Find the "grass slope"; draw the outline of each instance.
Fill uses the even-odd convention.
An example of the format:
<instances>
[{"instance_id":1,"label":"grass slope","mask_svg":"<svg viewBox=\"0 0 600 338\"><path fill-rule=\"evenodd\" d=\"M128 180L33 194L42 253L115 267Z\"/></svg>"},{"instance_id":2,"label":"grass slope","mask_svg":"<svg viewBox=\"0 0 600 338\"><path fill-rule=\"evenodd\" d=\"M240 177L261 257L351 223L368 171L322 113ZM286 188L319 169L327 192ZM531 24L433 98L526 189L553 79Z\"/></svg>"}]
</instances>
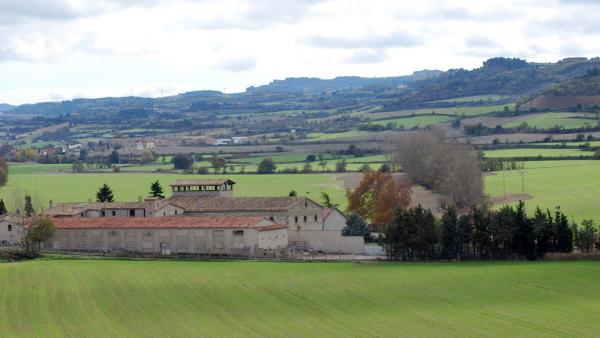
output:
<instances>
[{"instance_id":1,"label":"grass slope","mask_svg":"<svg viewBox=\"0 0 600 338\"><path fill-rule=\"evenodd\" d=\"M600 315L600 265L595 262L453 264L327 263L209 262L85 260L55 261L0 264L0 331L4 337L55 337L70 336L93 337L148 337L219 336L264 337L278 336L299 337L399 336L414 337L558 336L587 337L597 336L597 319Z\"/></svg>"}]
</instances>

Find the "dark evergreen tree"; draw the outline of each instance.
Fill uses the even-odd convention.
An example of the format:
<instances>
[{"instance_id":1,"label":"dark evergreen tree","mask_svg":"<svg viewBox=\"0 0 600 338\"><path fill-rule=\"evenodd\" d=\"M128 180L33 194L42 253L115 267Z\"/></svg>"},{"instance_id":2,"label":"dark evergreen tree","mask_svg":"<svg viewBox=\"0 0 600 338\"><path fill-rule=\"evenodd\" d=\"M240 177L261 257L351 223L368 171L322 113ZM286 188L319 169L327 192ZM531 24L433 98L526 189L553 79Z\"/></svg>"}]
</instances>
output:
<instances>
[{"instance_id":1,"label":"dark evergreen tree","mask_svg":"<svg viewBox=\"0 0 600 338\"><path fill-rule=\"evenodd\" d=\"M545 254L554 250L554 232L553 221L552 216L549 211L545 213L538 207L537 207L532 219L534 235L536 244L536 256L539 258L543 257Z\"/></svg>"},{"instance_id":2,"label":"dark evergreen tree","mask_svg":"<svg viewBox=\"0 0 600 338\"><path fill-rule=\"evenodd\" d=\"M462 247L462 241L461 237L459 233L458 218L458 213L455 207L451 206L444 207L444 212L441 219L442 229L442 258L449 259L456 259L460 250L459 247Z\"/></svg>"},{"instance_id":3,"label":"dark evergreen tree","mask_svg":"<svg viewBox=\"0 0 600 338\"><path fill-rule=\"evenodd\" d=\"M528 259L532 259L535 258L536 254L534 231L531 220L526 216L525 206L523 201L519 201L517 206L513 215L513 229L514 227L513 237L514 249L516 253Z\"/></svg>"},{"instance_id":4,"label":"dark evergreen tree","mask_svg":"<svg viewBox=\"0 0 600 338\"><path fill-rule=\"evenodd\" d=\"M159 181L160 180L154 181L156 182L151 183L151 187L150 195L153 197L157 197L164 198L163 191L163 189Z\"/></svg>"},{"instance_id":5,"label":"dark evergreen tree","mask_svg":"<svg viewBox=\"0 0 600 338\"><path fill-rule=\"evenodd\" d=\"M193 163L189 156L188 156L181 154L180 154L173 156L172 161L175 170L187 170L191 169Z\"/></svg>"},{"instance_id":6,"label":"dark evergreen tree","mask_svg":"<svg viewBox=\"0 0 600 338\"><path fill-rule=\"evenodd\" d=\"M24 200L24 210L25 214L27 217L31 217L35 212L33 206L31 197L27 195Z\"/></svg>"},{"instance_id":7,"label":"dark evergreen tree","mask_svg":"<svg viewBox=\"0 0 600 338\"><path fill-rule=\"evenodd\" d=\"M554 220L554 224L556 235L556 239L555 250L561 252L567 253L573 251L573 234L569 226L567 217L561 212L560 208L557 208L555 214Z\"/></svg>"},{"instance_id":8,"label":"dark evergreen tree","mask_svg":"<svg viewBox=\"0 0 600 338\"><path fill-rule=\"evenodd\" d=\"M372 239L371 233L368 226L364 220L358 215L354 213L350 213L347 218L346 225L342 231L342 236L363 236L365 241L371 241Z\"/></svg>"},{"instance_id":9,"label":"dark evergreen tree","mask_svg":"<svg viewBox=\"0 0 600 338\"><path fill-rule=\"evenodd\" d=\"M109 156L109 157L110 164L118 164L119 162L119 153L115 150L113 150Z\"/></svg>"},{"instance_id":10,"label":"dark evergreen tree","mask_svg":"<svg viewBox=\"0 0 600 338\"><path fill-rule=\"evenodd\" d=\"M7 213L7 210L4 202L3 199L0 199L0 215L3 215Z\"/></svg>"},{"instance_id":11,"label":"dark evergreen tree","mask_svg":"<svg viewBox=\"0 0 600 338\"><path fill-rule=\"evenodd\" d=\"M112 190L107 184L103 184L99 189L97 193L96 194L96 201L99 202L114 202L114 195Z\"/></svg>"}]
</instances>

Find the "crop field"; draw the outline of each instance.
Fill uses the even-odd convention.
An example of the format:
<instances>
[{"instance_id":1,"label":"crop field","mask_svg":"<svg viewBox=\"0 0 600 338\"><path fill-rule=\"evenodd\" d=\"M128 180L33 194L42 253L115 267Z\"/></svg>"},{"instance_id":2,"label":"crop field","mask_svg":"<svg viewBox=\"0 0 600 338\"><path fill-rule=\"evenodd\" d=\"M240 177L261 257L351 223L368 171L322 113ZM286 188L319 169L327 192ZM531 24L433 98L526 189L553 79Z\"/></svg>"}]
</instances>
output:
<instances>
[{"instance_id":1,"label":"crop field","mask_svg":"<svg viewBox=\"0 0 600 338\"><path fill-rule=\"evenodd\" d=\"M524 187L525 193L530 195L534 198L525 202L530 212L538 205L543 208L547 208L554 212L556 206L560 206L563 212L570 218L578 222L584 219L593 219L596 223L600 223L600 209L598 205L600 197L600 161L590 160L565 160L561 161L533 161L525 162L524 179ZM485 191L492 197L502 197L504 193L503 184L503 176L501 172L497 172L485 178ZM505 171L506 195L521 194L521 171Z\"/></svg>"},{"instance_id":2,"label":"crop field","mask_svg":"<svg viewBox=\"0 0 600 338\"><path fill-rule=\"evenodd\" d=\"M509 98L508 96L495 94L489 94L485 95L478 95L454 98L431 101L432 102L479 102L484 101L482 102L490 101L490 102L502 100Z\"/></svg>"},{"instance_id":3,"label":"crop field","mask_svg":"<svg viewBox=\"0 0 600 338\"><path fill-rule=\"evenodd\" d=\"M533 143L533 144L537 145L556 146L560 146L564 145L569 146L573 146L582 147L587 144L591 147L600 147L600 141L578 141L562 142L558 142L557 141L553 142Z\"/></svg>"},{"instance_id":4,"label":"crop field","mask_svg":"<svg viewBox=\"0 0 600 338\"><path fill-rule=\"evenodd\" d=\"M455 119L455 118L449 116L441 115L421 115L423 116L408 117L404 118L392 119L379 120L370 122L373 124L385 126L389 124L393 125L396 128L411 129L417 127L425 127L431 125L442 123L449 122Z\"/></svg>"},{"instance_id":5,"label":"crop field","mask_svg":"<svg viewBox=\"0 0 600 338\"><path fill-rule=\"evenodd\" d=\"M386 112L372 113L355 113L351 114L365 117L374 120L388 118L416 115L430 115L434 112L440 115L447 115L459 117L466 116L476 116L488 114L494 112L499 112L503 111L504 107L508 106L510 110L514 109L514 103L509 104L480 106L453 107L439 108L427 108Z\"/></svg>"},{"instance_id":6,"label":"crop field","mask_svg":"<svg viewBox=\"0 0 600 338\"><path fill-rule=\"evenodd\" d=\"M598 120L587 118L575 118L576 114L570 113L544 113L546 114L539 115L530 119L520 120L517 122L509 122L502 124L502 127L507 128L512 128L517 127L523 123L527 123L528 127L534 127L540 129L551 129L558 125L565 129L575 129L587 127L594 127L598 125Z\"/></svg>"},{"instance_id":7,"label":"crop field","mask_svg":"<svg viewBox=\"0 0 600 338\"><path fill-rule=\"evenodd\" d=\"M190 178L190 175L154 173L55 173L51 171L47 173L40 173L30 166L11 166L9 168L9 180L6 186L0 189L0 197L4 198L10 207L11 199L22 198L24 194L29 194L46 206L50 200L57 202L80 202L95 198L95 194L100 185L106 183L113 189L117 201L137 201L140 196L147 196L151 181L160 180L167 195L171 195L168 190L170 182L176 179ZM224 176L211 175L193 176L199 178L229 177L237 183L235 190L236 196L287 196L291 190L295 190L301 196L308 196L319 201L321 191L329 193L334 202L344 207L346 202L344 183L339 177L352 174L293 174L289 175L281 174L264 175L248 174L240 175L228 174ZM43 170L57 169L51 165L44 165ZM315 164L314 170L318 169Z\"/></svg>"},{"instance_id":8,"label":"crop field","mask_svg":"<svg viewBox=\"0 0 600 338\"><path fill-rule=\"evenodd\" d=\"M302 141L317 141L337 139L348 138L368 136L373 135L377 135L376 132L367 131L353 130L348 131L336 133L310 133L307 135L307 139Z\"/></svg>"},{"instance_id":9,"label":"crop field","mask_svg":"<svg viewBox=\"0 0 600 338\"><path fill-rule=\"evenodd\" d=\"M74 260L36 260L19 263L0 264L0 330L5 337L58 337L69 336L92 337L182 337L186 336L291 337L319 336L323 337L378 336L434 337L540 336L597 337L597 320L600 315L600 265L596 262L580 262L412 264L380 263L306 263Z\"/></svg>"},{"instance_id":10,"label":"crop field","mask_svg":"<svg viewBox=\"0 0 600 338\"><path fill-rule=\"evenodd\" d=\"M587 151L576 149L570 149L558 148L554 149L536 148L515 148L513 149L508 149L488 150L484 151L484 156L488 158L498 158L521 157L550 157L573 156L591 156L595 153L591 151Z\"/></svg>"}]
</instances>

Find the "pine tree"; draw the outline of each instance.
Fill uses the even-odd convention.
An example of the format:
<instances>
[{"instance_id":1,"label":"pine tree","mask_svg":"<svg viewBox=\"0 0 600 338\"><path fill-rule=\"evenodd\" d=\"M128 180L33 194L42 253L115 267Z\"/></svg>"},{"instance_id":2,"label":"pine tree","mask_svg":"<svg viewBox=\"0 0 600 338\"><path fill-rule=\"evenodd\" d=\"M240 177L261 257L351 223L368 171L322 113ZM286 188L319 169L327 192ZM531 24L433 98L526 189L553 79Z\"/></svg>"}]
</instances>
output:
<instances>
[{"instance_id":1,"label":"pine tree","mask_svg":"<svg viewBox=\"0 0 600 338\"><path fill-rule=\"evenodd\" d=\"M29 196L25 196L25 203L24 208L25 214L27 217L31 217L34 213L34 209L32 203L31 197Z\"/></svg>"},{"instance_id":2,"label":"pine tree","mask_svg":"<svg viewBox=\"0 0 600 338\"><path fill-rule=\"evenodd\" d=\"M157 197L164 198L163 191L163 189L159 181L159 179L151 184L151 191L150 193L152 197Z\"/></svg>"},{"instance_id":3,"label":"pine tree","mask_svg":"<svg viewBox=\"0 0 600 338\"><path fill-rule=\"evenodd\" d=\"M0 215L3 215L7 213L7 210L4 202L3 199L0 199Z\"/></svg>"},{"instance_id":4,"label":"pine tree","mask_svg":"<svg viewBox=\"0 0 600 338\"><path fill-rule=\"evenodd\" d=\"M536 253L534 231L531 220L527 217L523 201L519 201L514 214L513 225L515 229L513 242L515 251L520 255L525 257L528 259L533 259Z\"/></svg>"},{"instance_id":5,"label":"pine tree","mask_svg":"<svg viewBox=\"0 0 600 338\"><path fill-rule=\"evenodd\" d=\"M99 189L97 193L96 194L96 201L99 202L114 202L114 196L113 192L109 186L105 184L103 184Z\"/></svg>"}]
</instances>

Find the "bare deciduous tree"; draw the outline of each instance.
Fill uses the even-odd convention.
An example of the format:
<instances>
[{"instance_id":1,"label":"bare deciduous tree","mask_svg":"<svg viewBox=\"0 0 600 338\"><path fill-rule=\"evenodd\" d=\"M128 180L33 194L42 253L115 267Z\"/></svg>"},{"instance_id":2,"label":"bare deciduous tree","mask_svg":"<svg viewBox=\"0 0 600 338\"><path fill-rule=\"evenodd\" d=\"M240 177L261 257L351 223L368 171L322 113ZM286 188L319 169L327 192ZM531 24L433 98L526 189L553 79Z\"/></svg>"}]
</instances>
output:
<instances>
[{"instance_id":1,"label":"bare deciduous tree","mask_svg":"<svg viewBox=\"0 0 600 338\"><path fill-rule=\"evenodd\" d=\"M482 175L477 155L472 146L452 141L445 141L440 132L434 131L420 131L407 134L390 142L391 149L391 160L407 174L412 181L439 192L446 196L449 204L455 205L459 208L467 208L480 204L484 199Z\"/></svg>"}]
</instances>

